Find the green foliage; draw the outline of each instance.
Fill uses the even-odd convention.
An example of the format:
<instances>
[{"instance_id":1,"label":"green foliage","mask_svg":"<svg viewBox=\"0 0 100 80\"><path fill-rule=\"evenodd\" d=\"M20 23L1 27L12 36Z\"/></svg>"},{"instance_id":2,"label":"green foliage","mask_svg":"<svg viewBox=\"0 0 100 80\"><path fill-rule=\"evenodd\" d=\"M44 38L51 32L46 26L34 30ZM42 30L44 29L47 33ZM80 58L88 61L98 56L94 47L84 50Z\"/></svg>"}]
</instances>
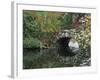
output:
<instances>
[{"instance_id":1,"label":"green foliage","mask_svg":"<svg viewBox=\"0 0 100 80\"><path fill-rule=\"evenodd\" d=\"M65 29L72 29L73 28L72 25L72 14L70 13L65 13L64 15L60 17L61 23L62 28Z\"/></svg>"},{"instance_id":2,"label":"green foliage","mask_svg":"<svg viewBox=\"0 0 100 80\"><path fill-rule=\"evenodd\" d=\"M50 47L51 44L52 46L52 42L54 39L54 34L51 33L53 32L57 32L59 30L59 26L60 22L58 19L58 16L60 16L60 14L56 15L58 14L55 12L52 13L51 11L51 13L49 12L35 11L37 12L31 11L25 11L27 10L23 11L23 39L24 41L23 42L24 46L29 45L28 42L25 42L27 38L27 41L30 41L30 38L36 38L37 40L41 40L41 41L44 47L45 45L49 47ZM27 46L27 47L31 48L28 46ZM49 32L49 36L48 34ZM48 35L45 35L46 34Z\"/></svg>"},{"instance_id":3,"label":"green foliage","mask_svg":"<svg viewBox=\"0 0 100 80\"><path fill-rule=\"evenodd\" d=\"M23 17L23 37L25 37L36 36L36 38L38 34L36 33L39 32L40 30L39 26L35 20L36 19L32 17L32 15L26 12L24 12ZM33 35L33 33L34 33L34 34Z\"/></svg>"},{"instance_id":4,"label":"green foliage","mask_svg":"<svg viewBox=\"0 0 100 80\"><path fill-rule=\"evenodd\" d=\"M40 41L36 38L28 37L30 38L26 38L22 41L24 41L23 46L25 48L40 48Z\"/></svg>"},{"instance_id":5,"label":"green foliage","mask_svg":"<svg viewBox=\"0 0 100 80\"><path fill-rule=\"evenodd\" d=\"M28 12L29 11L24 11L23 18L23 47L26 48L35 48L40 47L40 40L39 42L40 34L40 30L39 26L35 20L35 17L33 17L31 12L30 11Z\"/></svg>"},{"instance_id":6,"label":"green foliage","mask_svg":"<svg viewBox=\"0 0 100 80\"><path fill-rule=\"evenodd\" d=\"M75 18L71 15L74 15L71 13L55 12L36 11L30 11L24 10L23 13L23 34L24 46L27 45L29 45L28 42L25 42L27 38L27 41L31 41L30 38L34 40L35 39L37 39L37 44L39 40L40 42L41 40L42 46L46 47L50 47L54 45L56 36L58 35L54 33L61 31L59 30L69 29L73 29L74 27L72 26L73 22L73 18ZM86 23L85 30L80 29L79 31L74 33L73 37L79 42L81 47L84 48L86 48L88 44L90 41L90 17L88 16L86 16L85 21L87 21ZM79 13L76 15L75 13L74 16L81 15ZM75 17L78 18L80 18L76 20L79 20L81 18L79 17ZM35 47L34 44L33 46Z\"/></svg>"},{"instance_id":7,"label":"green foliage","mask_svg":"<svg viewBox=\"0 0 100 80\"><path fill-rule=\"evenodd\" d=\"M39 11L41 12L36 12L36 20L40 26L41 30L41 32L55 32L59 29L60 25L59 27L60 24L60 20L59 22L58 17L60 16L60 12L58 15L57 12L43 12Z\"/></svg>"}]
</instances>

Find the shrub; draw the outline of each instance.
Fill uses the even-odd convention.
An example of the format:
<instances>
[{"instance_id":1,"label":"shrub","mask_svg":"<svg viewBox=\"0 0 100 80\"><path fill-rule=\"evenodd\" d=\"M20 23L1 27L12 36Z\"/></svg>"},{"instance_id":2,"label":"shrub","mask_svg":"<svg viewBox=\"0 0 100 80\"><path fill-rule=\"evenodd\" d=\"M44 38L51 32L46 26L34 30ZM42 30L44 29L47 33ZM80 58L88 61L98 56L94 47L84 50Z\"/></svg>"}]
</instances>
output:
<instances>
[{"instance_id":1,"label":"shrub","mask_svg":"<svg viewBox=\"0 0 100 80\"><path fill-rule=\"evenodd\" d=\"M91 34L90 25L91 27L90 22L91 24L90 16L86 15L85 18L86 16L85 25L86 23L85 28L84 30L80 29L76 31L75 29L71 30L71 34L73 35L74 39L78 41L80 46L80 48L85 49L90 46L91 42Z\"/></svg>"},{"instance_id":2,"label":"shrub","mask_svg":"<svg viewBox=\"0 0 100 80\"><path fill-rule=\"evenodd\" d=\"M36 38L28 37L30 38L24 38L23 43L24 46L22 47L27 48L39 48L40 46L40 41Z\"/></svg>"}]
</instances>

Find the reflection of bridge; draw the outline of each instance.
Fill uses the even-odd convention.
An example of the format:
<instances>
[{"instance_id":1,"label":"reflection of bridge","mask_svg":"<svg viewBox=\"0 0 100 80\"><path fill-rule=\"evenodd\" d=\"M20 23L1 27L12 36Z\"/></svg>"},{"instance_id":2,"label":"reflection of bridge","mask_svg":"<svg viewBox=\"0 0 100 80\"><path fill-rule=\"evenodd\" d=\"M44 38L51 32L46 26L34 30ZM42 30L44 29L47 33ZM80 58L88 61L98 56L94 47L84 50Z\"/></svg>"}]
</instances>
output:
<instances>
[{"instance_id":1,"label":"reflection of bridge","mask_svg":"<svg viewBox=\"0 0 100 80\"><path fill-rule=\"evenodd\" d=\"M62 56L75 56L73 55L77 54L77 52L79 49L79 45L77 41L73 39L70 33L70 30L64 30L58 33L57 42L58 53Z\"/></svg>"},{"instance_id":2,"label":"reflection of bridge","mask_svg":"<svg viewBox=\"0 0 100 80\"><path fill-rule=\"evenodd\" d=\"M77 41L72 38L71 31L73 30L61 30L63 31L56 32L56 34L54 38L56 38L52 40L55 40L55 44L54 42L53 46L47 47L49 46L43 46L41 42L40 45L41 45L40 48L42 50L46 50L47 49L52 50L56 50L57 52L55 53L58 53L62 56L75 56L73 55L77 54L77 52L79 49L79 45ZM74 28L73 31L74 33ZM54 32L54 34L55 34L55 33Z\"/></svg>"}]
</instances>

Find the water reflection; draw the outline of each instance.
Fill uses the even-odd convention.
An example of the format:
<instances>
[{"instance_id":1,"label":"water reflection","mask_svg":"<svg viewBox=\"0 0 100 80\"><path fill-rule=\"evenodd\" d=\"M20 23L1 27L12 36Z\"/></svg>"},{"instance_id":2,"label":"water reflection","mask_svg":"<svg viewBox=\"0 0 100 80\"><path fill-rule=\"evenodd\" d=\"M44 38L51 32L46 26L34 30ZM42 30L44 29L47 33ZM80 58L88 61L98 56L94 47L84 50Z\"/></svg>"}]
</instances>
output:
<instances>
[{"instance_id":1,"label":"water reflection","mask_svg":"<svg viewBox=\"0 0 100 80\"><path fill-rule=\"evenodd\" d=\"M85 54L81 54L81 53L85 53L83 52L87 53L85 51L80 53L80 54L76 55L72 57L65 57L59 56L59 55L56 48L50 48L48 49L23 49L23 69L29 69L44 68L49 68L64 67L68 67L83 66L90 66L90 61L91 61L90 57L86 57Z\"/></svg>"},{"instance_id":2,"label":"water reflection","mask_svg":"<svg viewBox=\"0 0 100 80\"><path fill-rule=\"evenodd\" d=\"M23 67L24 69L37 68L45 68L58 67L62 67L66 66L62 60L61 58L60 60L60 56L57 54L57 50L54 48L51 48L47 49L40 49L42 50L38 49L24 49L23 52Z\"/></svg>"}]
</instances>

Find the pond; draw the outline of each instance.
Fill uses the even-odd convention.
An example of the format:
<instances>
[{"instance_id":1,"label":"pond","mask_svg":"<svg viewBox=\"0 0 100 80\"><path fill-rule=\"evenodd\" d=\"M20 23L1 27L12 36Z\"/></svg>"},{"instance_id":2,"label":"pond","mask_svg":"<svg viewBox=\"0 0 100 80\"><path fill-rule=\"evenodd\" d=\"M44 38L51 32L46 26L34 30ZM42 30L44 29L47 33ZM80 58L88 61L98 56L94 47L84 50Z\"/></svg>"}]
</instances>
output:
<instances>
[{"instance_id":1,"label":"pond","mask_svg":"<svg viewBox=\"0 0 100 80\"><path fill-rule=\"evenodd\" d=\"M80 53L72 57L63 57L59 55L56 48L50 48L48 49L23 49L23 69L29 69L44 68L50 68L65 67L77 67L86 66L90 66L91 64L91 59L89 54L87 57L86 53L89 53L89 51L85 52L87 51L83 51L85 50L78 52ZM84 54L82 54L83 52Z\"/></svg>"}]
</instances>

